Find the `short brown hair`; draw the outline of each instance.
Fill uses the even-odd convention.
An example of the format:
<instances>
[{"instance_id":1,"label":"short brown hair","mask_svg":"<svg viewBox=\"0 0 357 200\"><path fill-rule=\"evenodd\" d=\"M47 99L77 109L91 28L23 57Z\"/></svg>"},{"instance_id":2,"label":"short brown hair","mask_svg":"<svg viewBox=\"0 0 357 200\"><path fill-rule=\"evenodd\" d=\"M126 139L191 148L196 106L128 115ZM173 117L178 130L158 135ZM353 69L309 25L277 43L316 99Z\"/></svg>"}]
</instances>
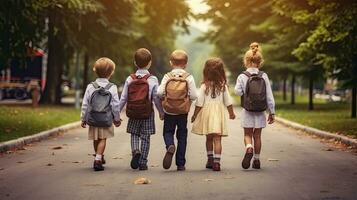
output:
<instances>
[{"instance_id":1,"label":"short brown hair","mask_svg":"<svg viewBox=\"0 0 357 200\"><path fill-rule=\"evenodd\" d=\"M103 58L99 58L94 64L94 68L93 69L99 78L109 78L112 74L115 69L115 63L110 59L106 57L101 57Z\"/></svg>"},{"instance_id":2,"label":"short brown hair","mask_svg":"<svg viewBox=\"0 0 357 200\"><path fill-rule=\"evenodd\" d=\"M152 56L149 50L145 48L142 48L138 49L135 53L134 57L135 63L138 68L143 68L147 66L152 59Z\"/></svg>"},{"instance_id":3,"label":"short brown hair","mask_svg":"<svg viewBox=\"0 0 357 200\"><path fill-rule=\"evenodd\" d=\"M170 59L171 63L175 66L182 66L186 65L188 61L188 57L186 52L182 50L177 50L173 51L170 57Z\"/></svg>"}]
</instances>

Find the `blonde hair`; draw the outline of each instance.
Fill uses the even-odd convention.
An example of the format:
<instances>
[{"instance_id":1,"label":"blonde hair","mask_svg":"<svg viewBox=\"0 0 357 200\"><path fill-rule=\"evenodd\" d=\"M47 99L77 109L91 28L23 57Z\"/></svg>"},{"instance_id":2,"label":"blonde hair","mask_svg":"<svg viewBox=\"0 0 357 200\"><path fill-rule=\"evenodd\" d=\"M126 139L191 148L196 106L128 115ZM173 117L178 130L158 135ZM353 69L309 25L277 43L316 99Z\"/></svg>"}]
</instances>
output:
<instances>
[{"instance_id":1,"label":"blonde hair","mask_svg":"<svg viewBox=\"0 0 357 200\"><path fill-rule=\"evenodd\" d=\"M100 78L109 78L113 73L115 69L115 63L110 59L106 57L101 57L103 58L99 58L94 64L93 70L97 75Z\"/></svg>"},{"instance_id":2,"label":"blonde hair","mask_svg":"<svg viewBox=\"0 0 357 200\"><path fill-rule=\"evenodd\" d=\"M245 53L243 61L245 67L249 67L253 65L255 65L259 68L263 66L264 61L261 49L259 43L255 42L254 42L250 44L250 49Z\"/></svg>"},{"instance_id":3,"label":"blonde hair","mask_svg":"<svg viewBox=\"0 0 357 200\"><path fill-rule=\"evenodd\" d=\"M171 63L175 66L184 66L186 65L188 61L188 57L187 53L183 50L175 50L175 52L174 50L170 56L170 59Z\"/></svg>"}]
</instances>

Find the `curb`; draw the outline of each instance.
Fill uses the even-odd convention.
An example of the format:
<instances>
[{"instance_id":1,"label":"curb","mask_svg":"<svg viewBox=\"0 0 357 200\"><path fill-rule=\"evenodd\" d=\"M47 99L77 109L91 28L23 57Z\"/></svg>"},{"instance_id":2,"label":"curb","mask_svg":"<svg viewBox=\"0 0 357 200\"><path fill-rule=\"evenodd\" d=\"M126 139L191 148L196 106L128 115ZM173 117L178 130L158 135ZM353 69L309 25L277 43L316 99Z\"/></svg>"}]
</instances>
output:
<instances>
[{"instance_id":1,"label":"curb","mask_svg":"<svg viewBox=\"0 0 357 200\"><path fill-rule=\"evenodd\" d=\"M354 147L352 148L357 148L357 139L353 139L346 136L334 134L330 132L324 131L314 128L306 126L303 125L298 123L287 120L279 117L275 117L276 122L277 122L285 126L293 128L297 130L300 130L312 135L315 135L322 138L329 139L333 139L342 143Z\"/></svg>"},{"instance_id":2,"label":"curb","mask_svg":"<svg viewBox=\"0 0 357 200\"><path fill-rule=\"evenodd\" d=\"M63 132L65 132L72 129L77 128L81 126L81 122L75 122L61 126L48 130L29 136L27 136L12 140L0 143L0 153L1 153L14 149L22 148L24 145L38 141L40 141L48 138L52 136L56 136Z\"/></svg>"}]
</instances>

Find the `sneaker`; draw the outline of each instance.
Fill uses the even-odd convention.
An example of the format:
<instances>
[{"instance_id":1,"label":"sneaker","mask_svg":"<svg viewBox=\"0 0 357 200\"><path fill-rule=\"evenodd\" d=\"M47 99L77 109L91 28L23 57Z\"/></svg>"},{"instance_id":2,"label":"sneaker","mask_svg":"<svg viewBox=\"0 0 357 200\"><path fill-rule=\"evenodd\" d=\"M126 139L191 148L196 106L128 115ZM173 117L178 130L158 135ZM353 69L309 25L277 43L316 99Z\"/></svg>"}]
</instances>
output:
<instances>
[{"instance_id":1,"label":"sneaker","mask_svg":"<svg viewBox=\"0 0 357 200\"><path fill-rule=\"evenodd\" d=\"M131 162L131 168L134 169L138 169L139 167L139 160L141 156L141 155L140 151L136 150L133 152L133 154Z\"/></svg>"},{"instance_id":2,"label":"sneaker","mask_svg":"<svg viewBox=\"0 0 357 200\"><path fill-rule=\"evenodd\" d=\"M215 162L214 162L212 167L213 171L221 171L220 164L221 163Z\"/></svg>"},{"instance_id":3,"label":"sneaker","mask_svg":"<svg viewBox=\"0 0 357 200\"><path fill-rule=\"evenodd\" d=\"M171 167L172 161L173 156L176 150L174 145L170 145L168 148L163 160L163 168L165 169L169 169Z\"/></svg>"},{"instance_id":4,"label":"sneaker","mask_svg":"<svg viewBox=\"0 0 357 200\"><path fill-rule=\"evenodd\" d=\"M208 169L212 169L213 167L213 158L208 158L206 165L207 170Z\"/></svg>"},{"instance_id":5,"label":"sneaker","mask_svg":"<svg viewBox=\"0 0 357 200\"><path fill-rule=\"evenodd\" d=\"M177 171L185 171L186 170L185 166L177 166Z\"/></svg>"},{"instance_id":6,"label":"sneaker","mask_svg":"<svg viewBox=\"0 0 357 200\"><path fill-rule=\"evenodd\" d=\"M260 169L260 160L258 159L254 159L253 161L252 168L256 169Z\"/></svg>"},{"instance_id":7,"label":"sneaker","mask_svg":"<svg viewBox=\"0 0 357 200\"><path fill-rule=\"evenodd\" d=\"M102 161L100 160L95 160L93 166L94 171L103 171L104 169L103 164L102 166Z\"/></svg>"},{"instance_id":8,"label":"sneaker","mask_svg":"<svg viewBox=\"0 0 357 200\"><path fill-rule=\"evenodd\" d=\"M253 158L253 147L252 149L251 147L247 149L244 157L242 161L242 167L243 169L247 169L249 168L251 163L251 159Z\"/></svg>"},{"instance_id":9,"label":"sneaker","mask_svg":"<svg viewBox=\"0 0 357 200\"><path fill-rule=\"evenodd\" d=\"M148 166L146 165L140 165L139 168L139 170L143 171L148 170Z\"/></svg>"}]
</instances>

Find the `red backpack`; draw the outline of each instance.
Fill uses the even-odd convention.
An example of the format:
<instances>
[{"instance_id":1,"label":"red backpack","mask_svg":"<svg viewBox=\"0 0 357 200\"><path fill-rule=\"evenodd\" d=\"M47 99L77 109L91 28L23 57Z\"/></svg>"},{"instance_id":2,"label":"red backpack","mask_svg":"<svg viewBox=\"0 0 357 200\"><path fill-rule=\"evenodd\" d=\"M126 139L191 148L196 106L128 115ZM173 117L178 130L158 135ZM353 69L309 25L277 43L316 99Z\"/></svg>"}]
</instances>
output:
<instances>
[{"instance_id":1,"label":"red backpack","mask_svg":"<svg viewBox=\"0 0 357 200\"><path fill-rule=\"evenodd\" d=\"M153 109L152 103L149 97L149 84L147 80L151 75L152 74L148 74L142 77L140 76L136 76L135 74L131 74L132 81L129 85L128 88L128 98L127 102L126 113L128 118L137 119L148 119L152 115Z\"/></svg>"}]
</instances>

